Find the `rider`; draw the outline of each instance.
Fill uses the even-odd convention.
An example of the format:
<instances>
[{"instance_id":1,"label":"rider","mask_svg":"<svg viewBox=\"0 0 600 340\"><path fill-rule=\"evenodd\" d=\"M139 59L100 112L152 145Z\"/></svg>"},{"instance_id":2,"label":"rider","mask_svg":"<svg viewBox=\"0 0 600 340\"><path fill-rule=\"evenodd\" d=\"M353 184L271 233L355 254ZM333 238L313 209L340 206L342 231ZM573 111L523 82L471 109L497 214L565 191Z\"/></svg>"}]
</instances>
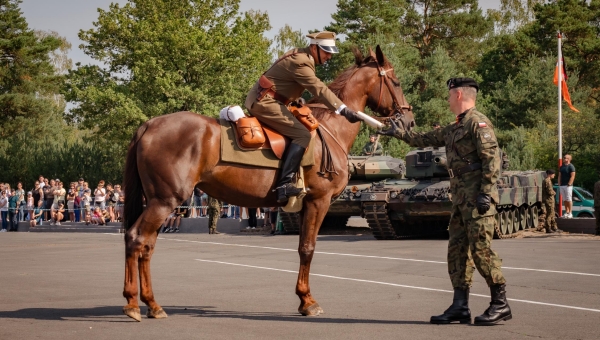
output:
<instances>
[{"instance_id":1,"label":"rider","mask_svg":"<svg viewBox=\"0 0 600 340\"><path fill-rule=\"evenodd\" d=\"M288 109L287 105L291 102L299 99L305 89L335 113L345 116L347 120L353 123L360 120L356 112L347 107L325 84L318 79L315 73L315 64L325 64L338 50L335 44L335 33L324 31L307 35L310 40L310 45L305 48L298 48L287 52L267 70L246 96L245 106L251 114L265 124L292 140L283 157L283 165L276 184L278 202L282 203L287 201L289 197L296 196L301 192L301 188L296 188L291 182L300 165L304 153L311 139L310 133L305 126L298 121Z\"/></svg>"}]
</instances>

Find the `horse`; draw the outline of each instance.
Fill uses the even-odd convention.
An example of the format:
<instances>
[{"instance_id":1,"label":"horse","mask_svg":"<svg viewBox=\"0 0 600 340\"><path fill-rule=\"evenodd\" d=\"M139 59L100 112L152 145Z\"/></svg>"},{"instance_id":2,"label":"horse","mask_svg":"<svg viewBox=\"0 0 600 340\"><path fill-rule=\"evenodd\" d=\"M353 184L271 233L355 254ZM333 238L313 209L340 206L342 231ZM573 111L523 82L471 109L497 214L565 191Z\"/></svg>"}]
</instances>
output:
<instances>
[{"instance_id":1,"label":"horse","mask_svg":"<svg viewBox=\"0 0 600 340\"><path fill-rule=\"evenodd\" d=\"M273 191L277 176L277 170L220 161L221 127L216 119L190 112L178 112L153 118L141 125L135 133L128 147L124 176L125 200L123 225L125 230L125 274L123 295L128 302L123 308L124 314L140 322L141 316L137 298L139 276L140 298L148 307L147 318L164 318L168 316L155 299L151 281L150 264L161 224L173 209L189 197L196 186L211 196L228 203L247 207L280 206ZM347 155L360 129L360 123L351 123L343 117L323 107L315 107L312 112L327 132L320 135L330 147L330 165L336 169L336 173L318 171L321 164L322 142L319 138L314 143L315 165L304 168L304 183L310 190L303 199L299 245L300 266L296 286L296 293L300 299L299 313L306 316L317 316L324 311L310 293L309 274L319 229L332 200L342 192L348 181ZM414 118L392 66L378 45L374 54L371 48L366 58L354 48L355 64L342 72L328 87L351 109L361 111L367 106L383 117L397 116L408 130L414 126Z\"/></svg>"}]
</instances>

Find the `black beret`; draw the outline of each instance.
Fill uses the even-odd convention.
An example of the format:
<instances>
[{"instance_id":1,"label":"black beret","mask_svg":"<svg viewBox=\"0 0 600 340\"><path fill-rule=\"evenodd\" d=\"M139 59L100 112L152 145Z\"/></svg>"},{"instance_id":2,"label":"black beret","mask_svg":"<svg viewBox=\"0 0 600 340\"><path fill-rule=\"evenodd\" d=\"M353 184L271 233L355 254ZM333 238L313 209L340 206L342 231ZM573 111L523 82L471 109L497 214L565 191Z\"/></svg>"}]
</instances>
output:
<instances>
[{"instance_id":1,"label":"black beret","mask_svg":"<svg viewBox=\"0 0 600 340\"><path fill-rule=\"evenodd\" d=\"M447 81L447 85L449 90L453 88L460 87L474 87L478 92L479 86L475 80L471 78L451 78Z\"/></svg>"}]
</instances>

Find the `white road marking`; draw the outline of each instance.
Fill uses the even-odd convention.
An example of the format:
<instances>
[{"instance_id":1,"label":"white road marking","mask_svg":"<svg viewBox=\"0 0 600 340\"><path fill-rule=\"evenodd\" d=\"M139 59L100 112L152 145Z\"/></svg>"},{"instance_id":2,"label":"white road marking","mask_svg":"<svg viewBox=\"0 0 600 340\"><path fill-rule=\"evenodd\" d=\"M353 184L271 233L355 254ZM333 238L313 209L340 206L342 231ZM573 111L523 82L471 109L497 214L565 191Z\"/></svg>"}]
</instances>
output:
<instances>
[{"instance_id":1,"label":"white road marking","mask_svg":"<svg viewBox=\"0 0 600 340\"><path fill-rule=\"evenodd\" d=\"M322 274L310 273L311 276L315 276L334 279L358 282L365 283L369 283L390 286L422 290L449 293L453 293L453 291L443 289L439 289L407 285L385 282L370 280L359 279L335 276ZM600 312L600 310L596 309L573 306L549 303L511 298L507 298L507 300L517 302L539 305L548 306L571 309L594 312ZM258 266L210 260L200 259L195 259L198 261L210 263L222 264L242 267L275 271L297 274L297 270L289 270ZM477 294L470 293L470 296L475 296L489 299L489 295Z\"/></svg>"},{"instance_id":2,"label":"white road marking","mask_svg":"<svg viewBox=\"0 0 600 340\"><path fill-rule=\"evenodd\" d=\"M379 259L401 261L443 264L446 266L447 262L406 258L378 256L342 253L315 251L315 254L322 254L327 255L342 256ZM293 252L297 252L297 249L294 249L271 247L237 244L202 241L188 240L165 238L159 237L159 239L181 242L185 242L205 244L219 245L240 247L264 249L284 251ZM502 266L502 269L516 270L529 271L565 274L588 276L600 277L600 274L565 271L538 269Z\"/></svg>"},{"instance_id":3,"label":"white road marking","mask_svg":"<svg viewBox=\"0 0 600 340\"><path fill-rule=\"evenodd\" d=\"M364 258L371 258L388 260L403 261L428 263L441 264L447 265L447 262L443 261L424 260L407 258L390 257L342 253L315 251L315 254L319 254L339 256L357 257ZM186 240L160 237L157 239L162 239L170 241L217 245L263 249L283 251L293 252L297 252L297 249L259 246L227 243L202 241ZM574 275L587 276L600 277L600 274L578 272L538 269L503 266L502 269L515 270L530 271ZM123 234L104 233L108 235L121 235Z\"/></svg>"}]
</instances>

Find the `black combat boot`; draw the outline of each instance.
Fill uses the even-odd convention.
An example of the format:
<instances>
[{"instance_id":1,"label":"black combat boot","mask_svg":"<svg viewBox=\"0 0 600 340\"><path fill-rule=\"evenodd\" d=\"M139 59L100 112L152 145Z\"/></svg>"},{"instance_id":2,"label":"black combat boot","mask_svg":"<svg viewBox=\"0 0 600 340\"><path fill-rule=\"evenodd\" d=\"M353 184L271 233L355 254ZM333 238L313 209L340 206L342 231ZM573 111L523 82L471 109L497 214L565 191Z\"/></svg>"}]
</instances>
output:
<instances>
[{"instance_id":1,"label":"black combat boot","mask_svg":"<svg viewBox=\"0 0 600 340\"><path fill-rule=\"evenodd\" d=\"M475 325L493 325L501 321L507 321L512 319L512 315L511 310L507 302L506 298L505 283L500 285L494 285L490 287L491 295L491 300L490 305L482 315L475 317L474 322Z\"/></svg>"},{"instance_id":2,"label":"black combat boot","mask_svg":"<svg viewBox=\"0 0 600 340\"><path fill-rule=\"evenodd\" d=\"M464 289L454 288L454 293L453 302L451 306L441 315L431 317L430 323L435 324L448 324L454 322L466 323L471 324L471 315L470 310L468 306L469 296L469 289Z\"/></svg>"},{"instance_id":3,"label":"black combat boot","mask_svg":"<svg viewBox=\"0 0 600 340\"><path fill-rule=\"evenodd\" d=\"M305 148L293 143L288 147L284 156L283 165L279 175L279 178L276 185L277 197L277 201L280 203L286 202L289 197L297 196L302 190L301 188L297 188L291 183L293 178L298 170L305 151Z\"/></svg>"}]
</instances>

